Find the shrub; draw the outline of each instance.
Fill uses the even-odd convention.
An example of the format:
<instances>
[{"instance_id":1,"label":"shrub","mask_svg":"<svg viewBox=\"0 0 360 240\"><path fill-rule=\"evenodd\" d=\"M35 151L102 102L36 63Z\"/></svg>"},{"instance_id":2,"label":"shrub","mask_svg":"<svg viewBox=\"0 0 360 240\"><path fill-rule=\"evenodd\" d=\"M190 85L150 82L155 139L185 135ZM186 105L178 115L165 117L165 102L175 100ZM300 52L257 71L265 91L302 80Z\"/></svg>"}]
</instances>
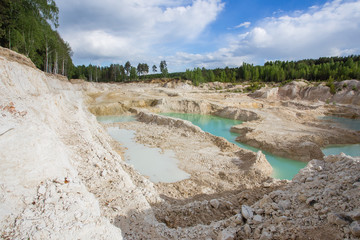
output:
<instances>
[{"instance_id":1,"label":"shrub","mask_svg":"<svg viewBox=\"0 0 360 240\"><path fill-rule=\"evenodd\" d=\"M264 83L260 83L260 85L258 82L254 82L256 83L253 83L249 86L246 88L245 87L245 92L255 92L257 90L262 89L260 88L265 87L265 84Z\"/></svg>"},{"instance_id":2,"label":"shrub","mask_svg":"<svg viewBox=\"0 0 360 240\"><path fill-rule=\"evenodd\" d=\"M331 94L335 94L336 92L336 88L335 86L333 77L330 76L330 77L326 85L327 86L330 88L330 92Z\"/></svg>"}]
</instances>

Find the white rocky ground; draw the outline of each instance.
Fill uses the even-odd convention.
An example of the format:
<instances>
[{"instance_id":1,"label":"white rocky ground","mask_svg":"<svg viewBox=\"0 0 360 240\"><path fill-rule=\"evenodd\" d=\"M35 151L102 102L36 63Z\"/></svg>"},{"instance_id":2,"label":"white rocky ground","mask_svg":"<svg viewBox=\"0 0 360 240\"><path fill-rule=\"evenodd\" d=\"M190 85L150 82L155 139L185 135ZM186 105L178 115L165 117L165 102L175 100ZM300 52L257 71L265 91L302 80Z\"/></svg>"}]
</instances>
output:
<instances>
[{"instance_id":1,"label":"white rocky ground","mask_svg":"<svg viewBox=\"0 0 360 240\"><path fill-rule=\"evenodd\" d=\"M249 95L237 92L238 86L223 84L225 90L221 92L212 89L214 83L206 84L200 88L195 88L183 82L172 82L164 84L136 84L118 85L114 84L112 88L109 84L84 83L78 86L85 90L89 97L87 101L90 111L97 115L109 115L120 114L130 111L136 112L137 108L145 108L155 112L178 112L208 114L229 118L248 121L238 126L234 126L231 130L240 134L238 140L249 145L266 150L277 155L307 162L314 158L323 159L321 148L331 144L350 144L360 142L360 133L332 126L318 119L318 117L330 114L359 118L360 114L360 86L360 82L355 80L340 82L348 86L342 88L331 99L323 96L331 95L327 86L320 85L316 87L304 81L294 82L279 88L266 88ZM337 101L333 104L335 100L343 99L340 97L344 97L344 101ZM100 86L102 90L96 90L96 86Z\"/></svg>"},{"instance_id":2,"label":"white rocky ground","mask_svg":"<svg viewBox=\"0 0 360 240\"><path fill-rule=\"evenodd\" d=\"M299 135L285 140L296 143L294 139L301 136L312 144L319 145L323 142L347 141L356 142L359 133L328 128L315 120L315 116L329 112L359 115L356 92L350 93L352 89L344 90L343 95L349 96L344 104L330 107L318 102L302 102L301 98L312 95L310 90L292 91L291 100L284 101L280 90L271 90L269 94L259 94L260 99L233 93L216 93L210 84L199 89L183 83L149 84L118 85L85 83L77 81L73 84L59 76L47 75L36 69L28 59L11 51L0 48L0 231L1 239L326 239L359 239L360 235L360 190L360 159L340 155L312 161L291 181L278 181L268 178L268 163L261 155L244 151L225 141L205 133L188 123L144 112L142 107L155 111L177 111L213 114L250 121L245 126L236 128L255 144L261 142L275 151L285 146L280 134L292 132L290 125L298 126ZM191 179L172 184L154 184L123 162L117 151L118 147L91 113L87 110L88 106L92 112L99 114L105 113L140 112L139 122L123 124L124 128L138 130L137 139L147 145L160 147L164 149L173 147L177 140L184 144L178 151L188 151L188 158L182 158L182 167L192 174ZM201 141L209 151L202 151L191 145L193 140ZM277 120L280 124L277 131L266 131L270 122ZM216 164L210 153L214 153L216 158L225 160L223 165ZM337 95L330 97L340 103L344 99ZM205 166L204 174L195 174ZM296 155L296 149L287 153ZM310 149L305 146L301 153ZM351 80L348 85L358 83ZM269 141L262 141L265 135ZM194 164L194 170L187 165Z\"/></svg>"}]
</instances>

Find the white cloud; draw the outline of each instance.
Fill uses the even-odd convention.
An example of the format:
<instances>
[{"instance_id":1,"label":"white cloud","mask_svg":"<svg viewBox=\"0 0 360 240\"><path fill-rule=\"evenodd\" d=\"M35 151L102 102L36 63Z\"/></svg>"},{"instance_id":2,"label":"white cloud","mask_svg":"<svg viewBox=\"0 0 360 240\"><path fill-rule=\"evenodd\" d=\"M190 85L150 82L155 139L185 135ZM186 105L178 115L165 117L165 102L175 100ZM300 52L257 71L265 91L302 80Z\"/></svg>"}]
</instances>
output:
<instances>
[{"instance_id":1,"label":"white cloud","mask_svg":"<svg viewBox=\"0 0 360 240\"><path fill-rule=\"evenodd\" d=\"M294 17L288 15L277 18L273 18L267 19L258 26L252 30L245 40L249 42L247 47L253 49L254 53L258 54L258 57L269 58L290 58L294 59L314 57L327 56L332 55L332 49L339 49L345 51L358 47L358 43L356 39L360 38L360 1L341 1L338 0L328 3L314 11L313 9ZM260 27L263 31L259 31Z\"/></svg>"},{"instance_id":2,"label":"white cloud","mask_svg":"<svg viewBox=\"0 0 360 240\"><path fill-rule=\"evenodd\" d=\"M141 52L141 48L136 48L132 46L130 38L112 35L100 30L94 30L92 31L88 31L76 32L72 33L73 35L72 45L76 47L77 52L82 53L86 53L99 56L100 57L111 58L115 58L122 55L136 54Z\"/></svg>"},{"instance_id":3,"label":"white cloud","mask_svg":"<svg viewBox=\"0 0 360 240\"><path fill-rule=\"evenodd\" d=\"M245 27L245 28L249 28L251 24L251 22L245 22L243 23L242 23L234 27L235 29Z\"/></svg>"},{"instance_id":4,"label":"white cloud","mask_svg":"<svg viewBox=\"0 0 360 240\"><path fill-rule=\"evenodd\" d=\"M316 58L326 56L360 54L360 47L359 43L360 35L360 1L336 0L323 5L309 8L308 11L295 11L291 14L277 17L266 18L258 22L255 26L244 33L237 35L232 35L227 37L227 44L224 48L214 52L201 55L194 55L192 60L189 56L184 57L185 54L177 54L176 57L184 59L183 64L191 63L195 66L199 66L203 62L209 62L209 56L213 56L211 65L224 66L239 66L243 61L257 64L261 64L268 59L293 60L297 60L307 58ZM182 62L179 58L177 61Z\"/></svg>"},{"instance_id":5,"label":"white cloud","mask_svg":"<svg viewBox=\"0 0 360 240\"><path fill-rule=\"evenodd\" d=\"M360 54L360 47L358 43L360 36L360 0L337 0L311 7L307 10L295 11L286 15L282 14L260 20L256 23L244 22L236 27L243 27L245 32L238 34L231 34L216 37L222 41L222 47L215 51L206 53L187 52L183 49L190 48L224 8L223 0L110 0L80 0L76 1L64 0L59 0L58 4L60 8L60 31L62 35L71 45L75 53L75 59L90 59L99 62L116 62L123 63L128 60L136 62L146 62L150 65L157 64L163 59L167 60L170 71L180 71L186 68L203 67L211 68L229 66L238 66L245 62L261 64L268 59L293 60L326 56L339 55Z\"/></svg>"},{"instance_id":6,"label":"white cloud","mask_svg":"<svg viewBox=\"0 0 360 240\"><path fill-rule=\"evenodd\" d=\"M247 56L237 56L233 54L233 49L229 48L221 48L215 52L204 54L197 54L181 52L178 52L173 56L168 57L169 66L173 65L174 66L181 66L177 71L183 71L186 69L192 69L198 67L202 68L203 67L210 69L221 67L227 67L225 66L233 67L240 66L244 62L248 62L252 60Z\"/></svg>"},{"instance_id":7,"label":"white cloud","mask_svg":"<svg viewBox=\"0 0 360 240\"><path fill-rule=\"evenodd\" d=\"M155 56L167 54L167 44L180 45L186 42L190 42L197 38L205 30L208 25L214 21L225 5L219 0L134 0L130 1L126 0L81 0L75 1L63 0L57 2L60 9L60 32L65 40L69 42L74 52L74 58L80 62L83 59L93 59L98 62L110 60L118 62L129 60L138 61L144 61Z\"/></svg>"}]
</instances>

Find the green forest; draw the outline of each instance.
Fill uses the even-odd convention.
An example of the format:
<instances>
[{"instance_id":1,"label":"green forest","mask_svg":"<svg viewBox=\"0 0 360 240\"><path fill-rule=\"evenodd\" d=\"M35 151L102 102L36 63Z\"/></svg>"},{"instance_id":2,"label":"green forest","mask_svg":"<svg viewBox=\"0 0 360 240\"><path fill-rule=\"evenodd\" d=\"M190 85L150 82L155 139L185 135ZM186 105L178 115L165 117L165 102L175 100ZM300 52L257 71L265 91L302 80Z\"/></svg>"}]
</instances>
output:
<instances>
[{"instance_id":1,"label":"green forest","mask_svg":"<svg viewBox=\"0 0 360 240\"><path fill-rule=\"evenodd\" d=\"M154 65L150 67L147 63L139 63L134 66L128 61L124 64L112 64L108 66L83 65L74 67L71 57L72 51L68 43L63 40L57 31L59 24L59 10L54 0L0 0L0 45L23 54L31 59L38 68L46 72L65 75L69 78L83 79L88 81L105 82L117 82L140 81L161 78L172 78L190 80L196 85L205 82L229 82L233 83L246 81L257 82L283 82L295 79L305 79L311 81L339 81L347 79L360 79L360 55L354 55L343 57L324 57L317 59L309 59L297 61L270 61L261 66L245 63L238 67L209 69L201 68L188 69L184 72L169 73L166 60L161 61L158 66Z\"/></svg>"},{"instance_id":2,"label":"green forest","mask_svg":"<svg viewBox=\"0 0 360 240\"><path fill-rule=\"evenodd\" d=\"M202 68L196 68L192 70L187 70L184 75L185 79L192 80L196 85L202 82L213 82L211 81L228 82L250 81L257 82L282 82L297 79L305 79L311 81L323 81L334 80L339 81L349 79L360 79L360 55L355 56L354 55L346 57L324 57L317 59L311 59L296 61L271 61L267 62L262 66L255 66L252 64L243 63L241 67L233 68L217 69L209 70Z\"/></svg>"},{"instance_id":3,"label":"green forest","mask_svg":"<svg viewBox=\"0 0 360 240\"><path fill-rule=\"evenodd\" d=\"M146 63L140 64L136 67L132 67L129 61L124 66L119 64L111 64L110 67L84 66L78 66L74 74L74 78L81 78L86 80L104 82L120 82L142 80L149 80L164 77L191 80L196 85L205 82L229 82L233 83L246 81L259 82L283 82L296 79L305 79L311 81L323 81L334 80L339 81L349 79L360 79L360 55L352 55L345 57L324 57L317 59L311 59L296 61L271 61L267 62L262 66L244 63L240 66L235 68L219 68L215 69L195 68L192 70L186 70L186 72L168 73L166 61L162 61L159 66L160 70L157 75L157 68L154 64L153 69L154 74L149 74L149 69ZM141 66L146 66L144 71ZM161 65L165 63L165 67Z\"/></svg>"},{"instance_id":4,"label":"green forest","mask_svg":"<svg viewBox=\"0 0 360 240\"><path fill-rule=\"evenodd\" d=\"M64 41L56 30L59 25L58 18L59 10L54 0L0 0L0 45L25 55L31 59L38 68L46 72L65 75L71 77L74 69L71 57L72 53L70 46Z\"/></svg>"}]
</instances>

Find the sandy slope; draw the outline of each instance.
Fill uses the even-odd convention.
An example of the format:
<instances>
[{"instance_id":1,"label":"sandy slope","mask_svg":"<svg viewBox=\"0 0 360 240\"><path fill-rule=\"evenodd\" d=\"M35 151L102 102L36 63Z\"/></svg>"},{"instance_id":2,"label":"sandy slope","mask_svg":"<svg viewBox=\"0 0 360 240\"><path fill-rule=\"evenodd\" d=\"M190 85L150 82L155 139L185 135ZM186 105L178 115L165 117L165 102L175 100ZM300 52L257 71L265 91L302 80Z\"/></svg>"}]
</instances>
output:
<instances>
[{"instance_id":1,"label":"sandy slope","mask_svg":"<svg viewBox=\"0 0 360 240\"><path fill-rule=\"evenodd\" d=\"M40 71L31 66L31 62L20 55L1 48L1 52L7 52L7 57L0 56L0 145L0 184L1 188L0 203L0 218L2 238L17 239L27 238L38 239L86 239L121 239L121 230L110 224L109 220L102 217L98 200L88 190L82 181L74 163L80 157L80 150L91 138L95 137L93 133L100 135L102 130L97 127L95 119L85 111L81 98L81 93L73 90L71 84L56 77L49 77ZM76 142L72 147L66 133L72 130L69 122L78 122L82 127L83 135L81 141ZM92 145L94 151L93 157L104 155L108 151L99 142ZM24 66L23 61L29 63ZM22 60L19 64L18 58Z\"/></svg>"}]
</instances>

